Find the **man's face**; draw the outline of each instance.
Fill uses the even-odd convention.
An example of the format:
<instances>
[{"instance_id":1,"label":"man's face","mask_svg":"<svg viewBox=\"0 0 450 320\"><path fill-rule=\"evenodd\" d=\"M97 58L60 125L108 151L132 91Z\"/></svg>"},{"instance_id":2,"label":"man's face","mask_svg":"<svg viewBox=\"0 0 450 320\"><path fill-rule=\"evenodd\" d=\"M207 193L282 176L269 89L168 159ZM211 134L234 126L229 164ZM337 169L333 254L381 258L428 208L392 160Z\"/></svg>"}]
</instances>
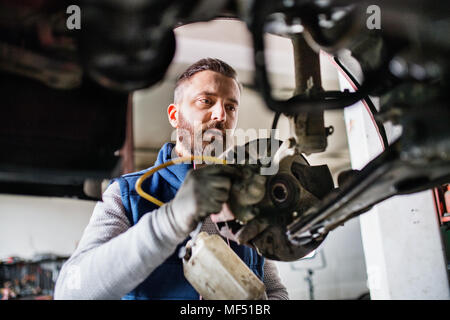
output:
<instances>
[{"instance_id":1,"label":"man's face","mask_svg":"<svg viewBox=\"0 0 450 320\"><path fill-rule=\"evenodd\" d=\"M173 127L177 128L177 146L180 141L184 153L197 154L201 154L205 147L217 139L222 137L224 147L226 144L226 130L234 131L237 125L239 101L240 101L240 90L236 81L219 73L207 70L199 72L181 84L181 92L180 99L168 107L169 120Z\"/></svg>"}]
</instances>

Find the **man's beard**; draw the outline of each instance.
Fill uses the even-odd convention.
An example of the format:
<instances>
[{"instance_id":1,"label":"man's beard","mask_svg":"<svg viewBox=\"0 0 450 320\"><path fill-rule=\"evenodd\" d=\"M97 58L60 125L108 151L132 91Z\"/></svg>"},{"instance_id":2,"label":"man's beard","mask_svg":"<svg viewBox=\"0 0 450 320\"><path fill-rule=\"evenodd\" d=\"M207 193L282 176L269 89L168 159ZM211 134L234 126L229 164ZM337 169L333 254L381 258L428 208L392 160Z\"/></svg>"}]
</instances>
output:
<instances>
[{"instance_id":1,"label":"man's beard","mask_svg":"<svg viewBox=\"0 0 450 320\"><path fill-rule=\"evenodd\" d=\"M206 123L201 123L193 125L187 121L181 112L179 112L178 127L178 139L177 143L180 142L183 150L190 152L190 155L200 156L201 155L218 157L220 155L226 150L227 144L232 139L227 139L227 133L223 122L214 121L210 121Z\"/></svg>"}]
</instances>

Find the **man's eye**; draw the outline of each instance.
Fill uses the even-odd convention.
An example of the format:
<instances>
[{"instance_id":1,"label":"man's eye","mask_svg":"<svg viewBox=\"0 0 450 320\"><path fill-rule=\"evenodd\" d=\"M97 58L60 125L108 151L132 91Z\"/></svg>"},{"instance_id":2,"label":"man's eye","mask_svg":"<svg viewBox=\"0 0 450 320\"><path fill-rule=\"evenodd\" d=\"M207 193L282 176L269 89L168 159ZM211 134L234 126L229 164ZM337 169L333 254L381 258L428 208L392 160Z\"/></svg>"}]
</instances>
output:
<instances>
[{"instance_id":1,"label":"man's eye","mask_svg":"<svg viewBox=\"0 0 450 320\"><path fill-rule=\"evenodd\" d=\"M202 98L201 100L200 98L200 102L204 104L211 104L211 100L206 98Z\"/></svg>"},{"instance_id":2,"label":"man's eye","mask_svg":"<svg viewBox=\"0 0 450 320\"><path fill-rule=\"evenodd\" d=\"M227 109L230 111L235 111L236 109L236 107L232 105L228 105L230 106L227 106Z\"/></svg>"}]
</instances>

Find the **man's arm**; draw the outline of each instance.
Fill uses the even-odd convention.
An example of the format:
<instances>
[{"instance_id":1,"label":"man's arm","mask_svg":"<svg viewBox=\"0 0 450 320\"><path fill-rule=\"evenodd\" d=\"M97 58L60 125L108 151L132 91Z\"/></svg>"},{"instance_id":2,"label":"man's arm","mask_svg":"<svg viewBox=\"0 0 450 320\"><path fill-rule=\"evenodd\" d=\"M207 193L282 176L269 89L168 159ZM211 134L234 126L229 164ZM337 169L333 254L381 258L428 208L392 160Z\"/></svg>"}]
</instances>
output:
<instances>
[{"instance_id":1,"label":"man's arm","mask_svg":"<svg viewBox=\"0 0 450 320\"><path fill-rule=\"evenodd\" d=\"M121 199L119 186L116 182L109 186L103 195L103 202L98 202L88 225L76 250L62 268L55 287L55 299L119 299L140 284L151 272L168 258L174 251L179 243L186 239L186 234L178 229L169 206L164 206L150 214L144 215L135 226L131 227L125 214Z\"/></svg>"},{"instance_id":2,"label":"man's arm","mask_svg":"<svg viewBox=\"0 0 450 320\"><path fill-rule=\"evenodd\" d=\"M142 217L136 225L131 228L123 207L118 183L114 183L103 193L103 202L98 202L88 225L76 250L62 268L55 287L55 299L119 299L137 286L158 266L173 253L177 245L185 239L186 234L174 227L173 215L171 211L158 212L157 210ZM269 299L288 299L287 291L281 283L276 266L273 262L266 259L264 270L264 281ZM218 233L214 226L214 233Z\"/></svg>"},{"instance_id":3,"label":"man's arm","mask_svg":"<svg viewBox=\"0 0 450 320\"><path fill-rule=\"evenodd\" d=\"M266 289L266 293L269 300L289 300L288 292L285 287L282 283L280 278L276 264L272 260L265 259L264 270L264 282Z\"/></svg>"}]
</instances>

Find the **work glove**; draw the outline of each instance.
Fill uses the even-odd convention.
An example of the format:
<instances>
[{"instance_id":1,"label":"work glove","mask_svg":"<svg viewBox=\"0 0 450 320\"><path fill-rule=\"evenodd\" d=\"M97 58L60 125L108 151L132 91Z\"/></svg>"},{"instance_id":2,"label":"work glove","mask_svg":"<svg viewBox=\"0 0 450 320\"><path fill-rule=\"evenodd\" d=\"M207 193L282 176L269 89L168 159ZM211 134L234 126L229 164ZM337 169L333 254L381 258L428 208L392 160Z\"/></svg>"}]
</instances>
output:
<instances>
[{"instance_id":1,"label":"work glove","mask_svg":"<svg viewBox=\"0 0 450 320\"><path fill-rule=\"evenodd\" d=\"M225 165L209 165L198 169L189 171L182 185L178 191L174 199L168 203L169 209L172 210L175 222L179 230L188 234L196 228L199 222L211 214L218 213L222 210L223 204L228 200L233 178L239 177L239 171L235 168Z\"/></svg>"}]
</instances>

